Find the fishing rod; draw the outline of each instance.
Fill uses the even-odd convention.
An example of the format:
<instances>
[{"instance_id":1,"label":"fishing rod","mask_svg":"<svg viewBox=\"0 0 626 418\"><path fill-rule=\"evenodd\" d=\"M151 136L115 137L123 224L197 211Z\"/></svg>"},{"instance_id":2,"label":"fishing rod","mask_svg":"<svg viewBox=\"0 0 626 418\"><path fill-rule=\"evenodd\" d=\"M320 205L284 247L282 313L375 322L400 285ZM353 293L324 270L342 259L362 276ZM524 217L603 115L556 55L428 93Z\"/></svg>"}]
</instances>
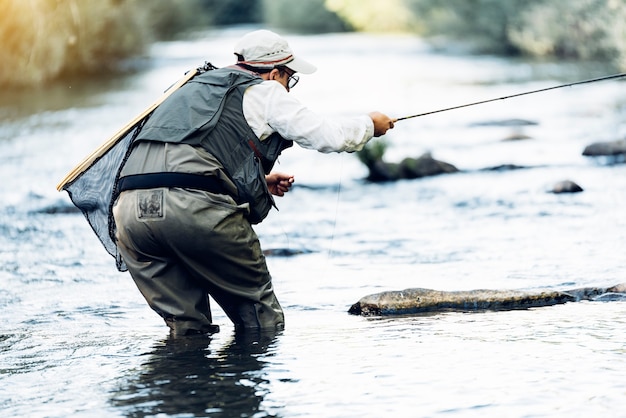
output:
<instances>
[{"instance_id":1,"label":"fishing rod","mask_svg":"<svg viewBox=\"0 0 626 418\"><path fill-rule=\"evenodd\" d=\"M457 109L491 102L501 100L542 92L555 89L590 83L619 78L626 77L626 72L617 74L606 76L570 83L521 93L485 100L467 104L422 113L398 118L394 121L399 121L413 118Z\"/></svg>"}]
</instances>

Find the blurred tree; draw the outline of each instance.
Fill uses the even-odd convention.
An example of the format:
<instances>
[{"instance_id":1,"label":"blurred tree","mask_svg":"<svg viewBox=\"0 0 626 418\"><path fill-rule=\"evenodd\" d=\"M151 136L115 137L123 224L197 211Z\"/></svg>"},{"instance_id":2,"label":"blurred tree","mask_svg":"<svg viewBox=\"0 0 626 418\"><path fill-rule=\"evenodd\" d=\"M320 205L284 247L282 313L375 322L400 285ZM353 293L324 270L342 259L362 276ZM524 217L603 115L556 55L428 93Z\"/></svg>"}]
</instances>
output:
<instances>
[{"instance_id":1,"label":"blurred tree","mask_svg":"<svg viewBox=\"0 0 626 418\"><path fill-rule=\"evenodd\" d=\"M550 2L536 3L524 10L521 14L519 22L511 27L508 33L511 42L524 52L536 56L555 56L569 58L615 60L625 68L626 46L626 2L618 0L554 0Z\"/></svg>"},{"instance_id":2,"label":"blurred tree","mask_svg":"<svg viewBox=\"0 0 626 418\"><path fill-rule=\"evenodd\" d=\"M209 10L212 17L212 23L219 26L226 25L252 23L258 23L262 20L261 0L202 0L202 8Z\"/></svg>"},{"instance_id":3,"label":"blurred tree","mask_svg":"<svg viewBox=\"0 0 626 418\"><path fill-rule=\"evenodd\" d=\"M461 40L482 52L515 54L520 52L520 48L511 41L508 34L511 27L519 24L521 12L534 4L543 2L545 0L447 0L443 2L436 0L405 0L407 4L421 23L425 35L443 35L449 39Z\"/></svg>"},{"instance_id":4,"label":"blurred tree","mask_svg":"<svg viewBox=\"0 0 626 418\"><path fill-rule=\"evenodd\" d=\"M325 0L299 0L296 2L289 0L261 0L264 22L271 26L277 27L303 33L341 32L350 29L349 25L332 11L328 10L325 5Z\"/></svg>"},{"instance_id":5,"label":"blurred tree","mask_svg":"<svg viewBox=\"0 0 626 418\"><path fill-rule=\"evenodd\" d=\"M385 0L238 0L0 0L0 86L13 85L36 86L49 80L68 75L96 73L114 70L121 59L142 53L147 45L154 40L171 38L187 31L219 25L262 22L268 25L298 32L313 33L352 30L389 31L409 30L420 35L443 39L446 44L451 40L464 42L481 52L561 57L598 60L616 64L626 70L626 0Z\"/></svg>"},{"instance_id":6,"label":"blurred tree","mask_svg":"<svg viewBox=\"0 0 626 418\"><path fill-rule=\"evenodd\" d=\"M199 8L203 0L111 0L107 1L73 0L0 0L0 86L37 86L53 79L71 75L97 74L114 70L122 59L142 53L147 45L155 39L169 37L193 26L210 23L210 16Z\"/></svg>"},{"instance_id":7,"label":"blurred tree","mask_svg":"<svg viewBox=\"0 0 626 418\"><path fill-rule=\"evenodd\" d=\"M423 34L430 36L443 36L445 40L462 41L480 52L529 55L602 60L626 68L626 2L622 0L447 0L443 2L438 0L404 0L418 21Z\"/></svg>"},{"instance_id":8,"label":"blurred tree","mask_svg":"<svg viewBox=\"0 0 626 418\"><path fill-rule=\"evenodd\" d=\"M374 0L325 0L325 4L328 9L336 13L356 30L365 31L388 32L405 31L410 30L417 31L416 27L417 21L414 15L407 6L405 0L388 0L384 1Z\"/></svg>"},{"instance_id":9,"label":"blurred tree","mask_svg":"<svg viewBox=\"0 0 626 418\"><path fill-rule=\"evenodd\" d=\"M200 28L210 26L214 21L216 14L212 8L207 5L215 1L204 0L130 0L136 2L136 8L141 8L141 13L145 13L147 18L146 22L148 26L148 30L154 39L166 40L174 38L186 32ZM130 1L128 0L116 0L119 1Z\"/></svg>"}]
</instances>

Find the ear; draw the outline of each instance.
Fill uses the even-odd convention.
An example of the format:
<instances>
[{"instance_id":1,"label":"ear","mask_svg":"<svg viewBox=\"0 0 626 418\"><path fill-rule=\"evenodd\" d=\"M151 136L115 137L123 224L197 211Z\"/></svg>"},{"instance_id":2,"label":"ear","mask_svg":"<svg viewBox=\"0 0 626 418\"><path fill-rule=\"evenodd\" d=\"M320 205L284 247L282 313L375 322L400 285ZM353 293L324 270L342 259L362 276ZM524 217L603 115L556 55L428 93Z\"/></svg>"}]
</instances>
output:
<instances>
[{"instance_id":1,"label":"ear","mask_svg":"<svg viewBox=\"0 0 626 418\"><path fill-rule=\"evenodd\" d=\"M271 80L275 80L279 78L280 76L280 71L277 69L275 68L270 71L268 79Z\"/></svg>"}]
</instances>

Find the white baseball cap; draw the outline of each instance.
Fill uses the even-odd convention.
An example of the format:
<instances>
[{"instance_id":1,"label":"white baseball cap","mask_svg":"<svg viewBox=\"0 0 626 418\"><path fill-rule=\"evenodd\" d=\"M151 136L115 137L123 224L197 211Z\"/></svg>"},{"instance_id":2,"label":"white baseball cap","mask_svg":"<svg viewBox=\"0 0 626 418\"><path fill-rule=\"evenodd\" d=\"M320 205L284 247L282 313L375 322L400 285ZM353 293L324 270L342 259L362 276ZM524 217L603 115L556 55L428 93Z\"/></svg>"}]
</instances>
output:
<instances>
[{"instance_id":1,"label":"white baseball cap","mask_svg":"<svg viewBox=\"0 0 626 418\"><path fill-rule=\"evenodd\" d=\"M270 69L279 66L285 66L296 72L304 74L311 74L317 70L316 66L294 55L286 40L274 32L267 30L257 30L244 35L235 46L234 53L239 56L243 57L243 61L239 61L239 63L249 65L254 67Z\"/></svg>"}]
</instances>

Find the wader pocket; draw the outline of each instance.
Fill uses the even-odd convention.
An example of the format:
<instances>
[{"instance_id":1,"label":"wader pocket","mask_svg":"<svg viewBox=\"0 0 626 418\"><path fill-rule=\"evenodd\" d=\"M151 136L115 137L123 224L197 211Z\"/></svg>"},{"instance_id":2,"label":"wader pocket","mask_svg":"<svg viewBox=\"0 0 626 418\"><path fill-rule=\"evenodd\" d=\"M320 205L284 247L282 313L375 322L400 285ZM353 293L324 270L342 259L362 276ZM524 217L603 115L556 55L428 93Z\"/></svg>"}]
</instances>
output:
<instances>
[{"instance_id":1,"label":"wader pocket","mask_svg":"<svg viewBox=\"0 0 626 418\"><path fill-rule=\"evenodd\" d=\"M265 175L258 158L251 152L242 163L238 170L233 174L233 182L237 185L239 197L238 203L249 203L250 207L250 213L247 217L250 223L256 224L262 221L267 215L272 207L275 207L275 202L267 186L265 179Z\"/></svg>"}]
</instances>

